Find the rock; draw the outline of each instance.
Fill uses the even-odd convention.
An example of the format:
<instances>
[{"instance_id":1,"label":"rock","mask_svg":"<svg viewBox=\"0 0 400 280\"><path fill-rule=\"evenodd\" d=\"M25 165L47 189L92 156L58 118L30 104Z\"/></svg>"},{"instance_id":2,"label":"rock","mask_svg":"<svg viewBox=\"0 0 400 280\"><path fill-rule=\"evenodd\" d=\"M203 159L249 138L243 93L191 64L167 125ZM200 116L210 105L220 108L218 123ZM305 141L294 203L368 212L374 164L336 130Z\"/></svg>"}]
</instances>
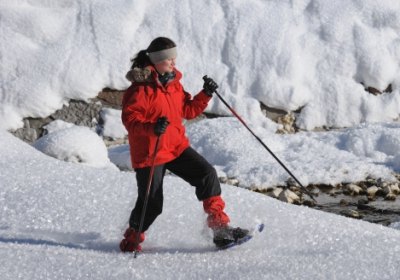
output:
<instances>
[{"instance_id":1,"label":"rock","mask_svg":"<svg viewBox=\"0 0 400 280\"><path fill-rule=\"evenodd\" d=\"M290 188L291 187L298 187L298 186L295 180L291 177L289 177L286 182L286 186Z\"/></svg>"},{"instance_id":2,"label":"rock","mask_svg":"<svg viewBox=\"0 0 400 280\"><path fill-rule=\"evenodd\" d=\"M237 186L239 185L239 180L233 177L219 177L219 181L224 184L232 185Z\"/></svg>"},{"instance_id":3,"label":"rock","mask_svg":"<svg viewBox=\"0 0 400 280\"><path fill-rule=\"evenodd\" d=\"M379 95L383 93L380 91L380 90L373 87L367 87L365 90L374 95Z\"/></svg>"},{"instance_id":4,"label":"rock","mask_svg":"<svg viewBox=\"0 0 400 280\"><path fill-rule=\"evenodd\" d=\"M219 177L219 181L224 184L227 182L228 178L226 177Z\"/></svg>"},{"instance_id":5,"label":"rock","mask_svg":"<svg viewBox=\"0 0 400 280\"><path fill-rule=\"evenodd\" d=\"M288 189L296 194L300 197L302 197L303 193L300 187L294 186L290 187ZM313 194L313 195L318 196L318 192L317 194Z\"/></svg>"},{"instance_id":6,"label":"rock","mask_svg":"<svg viewBox=\"0 0 400 280\"><path fill-rule=\"evenodd\" d=\"M376 211L376 207L375 209L374 207L367 204L357 204L357 209L370 211L374 211L372 212Z\"/></svg>"},{"instance_id":7,"label":"rock","mask_svg":"<svg viewBox=\"0 0 400 280\"><path fill-rule=\"evenodd\" d=\"M397 183L392 183L394 184L389 184L384 187L383 190L385 194L387 194L391 193L395 195L396 195L400 193L400 189Z\"/></svg>"},{"instance_id":8,"label":"rock","mask_svg":"<svg viewBox=\"0 0 400 280\"><path fill-rule=\"evenodd\" d=\"M239 184L239 180L235 178L228 178L226 182L226 184L232 185L234 186L238 186Z\"/></svg>"},{"instance_id":9,"label":"rock","mask_svg":"<svg viewBox=\"0 0 400 280\"><path fill-rule=\"evenodd\" d=\"M392 194L393 193L397 195L400 193L400 188L398 184L399 183L395 183L391 185Z\"/></svg>"},{"instance_id":10,"label":"rock","mask_svg":"<svg viewBox=\"0 0 400 280\"><path fill-rule=\"evenodd\" d=\"M392 193L388 193L385 197L385 200L389 201L393 201L396 200L396 195Z\"/></svg>"},{"instance_id":11,"label":"rock","mask_svg":"<svg viewBox=\"0 0 400 280\"><path fill-rule=\"evenodd\" d=\"M329 196L334 197L338 196L336 195L338 194L334 191L330 191L332 192L329 192Z\"/></svg>"},{"instance_id":12,"label":"rock","mask_svg":"<svg viewBox=\"0 0 400 280\"><path fill-rule=\"evenodd\" d=\"M279 195L278 199L285 202L293 204L300 204L300 197L298 195L291 191L287 189L287 190L282 191Z\"/></svg>"},{"instance_id":13,"label":"rock","mask_svg":"<svg viewBox=\"0 0 400 280\"><path fill-rule=\"evenodd\" d=\"M126 144L129 145L129 142L127 138L119 139L108 139L107 137L103 137L103 140L107 147L113 146L124 145Z\"/></svg>"},{"instance_id":14,"label":"rock","mask_svg":"<svg viewBox=\"0 0 400 280\"><path fill-rule=\"evenodd\" d=\"M330 190L328 194L333 197L336 197L338 195L343 194L343 190L341 186L337 186L337 187L332 188L332 190Z\"/></svg>"},{"instance_id":15,"label":"rock","mask_svg":"<svg viewBox=\"0 0 400 280\"><path fill-rule=\"evenodd\" d=\"M367 195L370 196L375 196L376 194L379 189L378 187L374 185L374 186L369 187L367 190Z\"/></svg>"},{"instance_id":16,"label":"rock","mask_svg":"<svg viewBox=\"0 0 400 280\"><path fill-rule=\"evenodd\" d=\"M280 134L284 134L291 133L291 134L296 132L295 125L295 117L293 113L291 112L289 112L289 113L283 116L278 117L277 122L283 126L282 128L278 129L277 133Z\"/></svg>"},{"instance_id":17,"label":"rock","mask_svg":"<svg viewBox=\"0 0 400 280\"><path fill-rule=\"evenodd\" d=\"M121 109L122 105L122 101L125 91L112 89L108 88L104 88L98 95L96 99L97 100L101 102L104 106L109 107L116 109Z\"/></svg>"},{"instance_id":18,"label":"rock","mask_svg":"<svg viewBox=\"0 0 400 280\"><path fill-rule=\"evenodd\" d=\"M302 204L309 207L315 207L316 205L316 204L314 201L310 200L304 200Z\"/></svg>"},{"instance_id":19,"label":"rock","mask_svg":"<svg viewBox=\"0 0 400 280\"><path fill-rule=\"evenodd\" d=\"M388 183L381 178L379 178L378 180L377 178L376 184L378 188L385 188L383 187L387 186Z\"/></svg>"},{"instance_id":20,"label":"rock","mask_svg":"<svg viewBox=\"0 0 400 280\"><path fill-rule=\"evenodd\" d=\"M281 116L282 117L288 113L289 112L280 109L269 107L261 102L260 105L262 111L265 115L268 118L275 122L278 122L278 120Z\"/></svg>"},{"instance_id":21,"label":"rock","mask_svg":"<svg viewBox=\"0 0 400 280\"><path fill-rule=\"evenodd\" d=\"M267 193L267 195L273 198L274 198L278 199L280 194L283 190L284 189L277 187L279 188L275 188L271 191Z\"/></svg>"},{"instance_id":22,"label":"rock","mask_svg":"<svg viewBox=\"0 0 400 280\"><path fill-rule=\"evenodd\" d=\"M349 209L344 210L340 211L340 214L345 216L348 217L354 218L357 219L361 219L362 217L362 216L358 211Z\"/></svg>"},{"instance_id":23,"label":"rock","mask_svg":"<svg viewBox=\"0 0 400 280\"><path fill-rule=\"evenodd\" d=\"M355 184L347 184L345 187L346 192L351 195L353 196L355 195L359 195L362 191L363 193L363 189L359 186Z\"/></svg>"},{"instance_id":24,"label":"rock","mask_svg":"<svg viewBox=\"0 0 400 280\"><path fill-rule=\"evenodd\" d=\"M97 125L102 107L101 102L93 102L89 103L82 101L75 100L71 100L68 106L64 106L61 110L56 111L55 113L51 115L52 118L61 120L81 126L93 127Z\"/></svg>"},{"instance_id":25,"label":"rock","mask_svg":"<svg viewBox=\"0 0 400 280\"><path fill-rule=\"evenodd\" d=\"M377 95L381 95L383 93L391 93L393 91L392 86L392 84L389 84L383 91L372 86L366 86L362 83L360 84L363 84L366 91L376 96Z\"/></svg>"},{"instance_id":26,"label":"rock","mask_svg":"<svg viewBox=\"0 0 400 280\"><path fill-rule=\"evenodd\" d=\"M100 102L90 102L88 103L84 101L74 100L70 100L68 106L64 105L62 109L58 110L51 115L47 117L41 118L28 118L24 119L24 127L12 132L15 136L27 142L32 143L47 133L43 127L55 120L60 120L80 126L92 127L96 127L99 122L100 118L100 113L102 106Z\"/></svg>"},{"instance_id":27,"label":"rock","mask_svg":"<svg viewBox=\"0 0 400 280\"><path fill-rule=\"evenodd\" d=\"M40 128L31 127L31 123L30 123L29 119L26 119L22 122L24 123L24 127L16 130L13 133L15 136L24 141L31 143L40 137L38 135L42 134L42 131L44 130L40 130Z\"/></svg>"}]
</instances>

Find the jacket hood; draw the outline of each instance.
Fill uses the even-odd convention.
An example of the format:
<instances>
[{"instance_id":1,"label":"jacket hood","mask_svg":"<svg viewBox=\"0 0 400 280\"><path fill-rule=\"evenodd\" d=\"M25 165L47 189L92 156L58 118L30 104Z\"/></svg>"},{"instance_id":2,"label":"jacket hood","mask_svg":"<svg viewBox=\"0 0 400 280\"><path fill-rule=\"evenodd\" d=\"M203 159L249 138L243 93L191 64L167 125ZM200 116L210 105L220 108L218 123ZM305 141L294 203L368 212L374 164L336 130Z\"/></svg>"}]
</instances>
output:
<instances>
[{"instance_id":1,"label":"jacket hood","mask_svg":"<svg viewBox=\"0 0 400 280\"><path fill-rule=\"evenodd\" d=\"M134 68L127 72L126 76L125 76L129 81L134 82L139 82L137 83L146 82L150 82L154 81L152 74L152 70L150 66L143 68Z\"/></svg>"},{"instance_id":2,"label":"jacket hood","mask_svg":"<svg viewBox=\"0 0 400 280\"><path fill-rule=\"evenodd\" d=\"M125 77L131 82L134 83L138 83L153 82L157 81L157 77L158 75L155 69L151 66L148 66L144 68L140 68L136 67L128 71ZM182 76L182 74L175 68L174 67L175 76L174 80L180 80Z\"/></svg>"}]
</instances>

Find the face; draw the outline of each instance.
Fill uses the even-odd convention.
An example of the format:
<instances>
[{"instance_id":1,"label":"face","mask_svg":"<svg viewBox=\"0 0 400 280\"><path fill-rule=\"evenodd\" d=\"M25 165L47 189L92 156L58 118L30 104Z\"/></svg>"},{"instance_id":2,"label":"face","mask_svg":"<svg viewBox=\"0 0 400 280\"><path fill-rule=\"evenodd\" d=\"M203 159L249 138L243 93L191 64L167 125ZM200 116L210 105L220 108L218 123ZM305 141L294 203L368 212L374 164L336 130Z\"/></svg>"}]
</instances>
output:
<instances>
[{"instance_id":1,"label":"face","mask_svg":"<svg viewBox=\"0 0 400 280\"><path fill-rule=\"evenodd\" d=\"M156 70L161 74L163 75L163 74L172 72L175 65L176 58L170 58L165 60L164 60L156 64L155 65Z\"/></svg>"}]
</instances>

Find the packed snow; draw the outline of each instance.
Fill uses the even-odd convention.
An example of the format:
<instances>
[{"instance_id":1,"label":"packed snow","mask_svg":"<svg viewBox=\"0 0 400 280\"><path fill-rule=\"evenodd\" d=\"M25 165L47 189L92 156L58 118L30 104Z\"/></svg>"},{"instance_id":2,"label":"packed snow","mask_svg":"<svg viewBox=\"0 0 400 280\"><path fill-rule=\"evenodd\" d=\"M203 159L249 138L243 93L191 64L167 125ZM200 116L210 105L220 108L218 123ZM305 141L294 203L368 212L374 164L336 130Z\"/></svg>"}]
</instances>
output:
<instances>
[{"instance_id":1,"label":"packed snow","mask_svg":"<svg viewBox=\"0 0 400 280\"><path fill-rule=\"evenodd\" d=\"M371 0L215 1L141 1L69 0L53 1L31 0L0 0L0 233L0 274L3 279L399 279L400 272L399 223L393 223L390 228L325 213L305 207L290 205L250 191L244 188L264 188L285 183L289 178L287 173L234 117L201 120L187 124L187 133L194 148L210 161L220 175L239 179L241 188L221 185L233 225L251 229L262 222L266 229L247 243L227 251L215 252L202 208L189 184L172 175L166 175L164 212L147 232L143 252L135 260L131 254L120 254L118 247L137 195L135 173L131 170L128 145L106 148L101 137L118 138L126 134L117 109L103 109L102 116L105 121L100 137L94 130L55 120L46 127L46 135L30 146L5 131L21 127L23 118L48 116L72 99L89 100L105 87L123 89L130 85L124 77L133 56L157 36L170 36L178 45L178 67L184 74L183 83L187 91L196 94L201 88L203 74L212 77L220 84L219 92L303 184L354 182L370 176L394 181L393 172L400 172L400 124L392 121L400 114L400 2L395 0L375 1ZM291 111L301 109L297 116L297 125L305 130L321 127L337 127L343 129L326 132L303 131L293 135L275 135L277 125L264 116L260 102L270 107ZM207 108L208 112L231 115L215 96ZM392 91L375 96L364 90L367 86L383 91L391 84Z\"/></svg>"},{"instance_id":2,"label":"packed snow","mask_svg":"<svg viewBox=\"0 0 400 280\"><path fill-rule=\"evenodd\" d=\"M213 246L211 232L207 229L201 203L196 200L194 189L177 177L167 175L165 185L165 202L164 211L147 233L147 239L143 244L144 252L134 259L132 254L123 254L118 251L118 245L137 194L134 173L117 171L113 169L99 169L75 163L64 162L47 156L5 132L0 132L0 169L0 198L2 209L0 220L0 274L3 279L222 279L397 279L399 275L400 247L398 243L400 231L315 210L283 203L266 196L223 184L223 195L233 224L252 229L261 221L266 225L265 230L247 243L230 250L217 252Z\"/></svg>"}]
</instances>

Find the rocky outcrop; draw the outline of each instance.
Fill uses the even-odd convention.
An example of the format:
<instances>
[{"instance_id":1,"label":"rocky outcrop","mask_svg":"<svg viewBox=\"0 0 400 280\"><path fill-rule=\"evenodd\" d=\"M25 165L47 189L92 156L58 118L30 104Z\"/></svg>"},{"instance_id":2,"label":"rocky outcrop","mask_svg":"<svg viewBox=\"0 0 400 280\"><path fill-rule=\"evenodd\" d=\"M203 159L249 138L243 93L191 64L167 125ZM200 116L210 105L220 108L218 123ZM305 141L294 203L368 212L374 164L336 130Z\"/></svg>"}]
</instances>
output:
<instances>
[{"instance_id":1,"label":"rocky outcrop","mask_svg":"<svg viewBox=\"0 0 400 280\"><path fill-rule=\"evenodd\" d=\"M116 90L108 88L104 88L98 95L94 100L102 103L103 107L113 108L114 109L121 109L121 107L123 95L125 91L123 90Z\"/></svg>"},{"instance_id":2,"label":"rocky outcrop","mask_svg":"<svg viewBox=\"0 0 400 280\"><path fill-rule=\"evenodd\" d=\"M24 127L17 130L12 133L19 138L27 142L31 143L38 139L46 133L44 126L55 120L60 120L82 126L93 127L97 126L99 122L99 113L102 108L102 104L97 101L85 102L83 101L71 100L68 106L64 105L62 109L58 110L51 115L45 118L28 118L24 119Z\"/></svg>"},{"instance_id":3,"label":"rocky outcrop","mask_svg":"<svg viewBox=\"0 0 400 280\"><path fill-rule=\"evenodd\" d=\"M234 181L234 185L252 190L266 195L284 202L300 205L312 207L316 209L348 217L367 221L384 225L389 225L393 222L397 222L400 214L400 210L397 203L395 202L400 195L400 189L399 184L400 178L400 174L395 174L397 180L391 182L373 178L368 178L364 181L334 185L320 184L312 184L305 187L313 196L317 200L317 204L313 201L304 193L300 187L293 183L293 180L289 179L286 185L282 186L269 187L243 186L239 181L232 178L220 178L220 181L228 184Z\"/></svg>"},{"instance_id":4,"label":"rocky outcrop","mask_svg":"<svg viewBox=\"0 0 400 280\"><path fill-rule=\"evenodd\" d=\"M24 127L12 132L17 137L29 143L33 142L42 136L47 133L43 127L55 120L60 120L77 125L82 126L90 127L92 128L102 124L101 113L102 108L108 108L121 109L122 98L124 91L114 90L106 88L99 93L97 97L88 101L74 100L70 100L69 104L58 110L48 117L42 118L24 118Z\"/></svg>"},{"instance_id":5,"label":"rocky outcrop","mask_svg":"<svg viewBox=\"0 0 400 280\"><path fill-rule=\"evenodd\" d=\"M391 93L393 91L392 86L392 84L389 84L386 89L385 89L382 91L372 86L367 86L362 83L361 83L364 87L365 91L369 92L371 94L376 95L380 95L384 93Z\"/></svg>"}]
</instances>

